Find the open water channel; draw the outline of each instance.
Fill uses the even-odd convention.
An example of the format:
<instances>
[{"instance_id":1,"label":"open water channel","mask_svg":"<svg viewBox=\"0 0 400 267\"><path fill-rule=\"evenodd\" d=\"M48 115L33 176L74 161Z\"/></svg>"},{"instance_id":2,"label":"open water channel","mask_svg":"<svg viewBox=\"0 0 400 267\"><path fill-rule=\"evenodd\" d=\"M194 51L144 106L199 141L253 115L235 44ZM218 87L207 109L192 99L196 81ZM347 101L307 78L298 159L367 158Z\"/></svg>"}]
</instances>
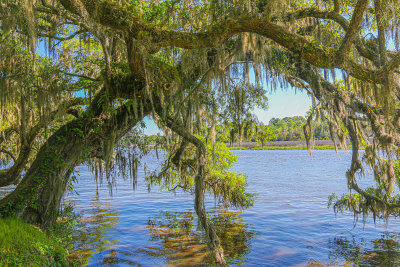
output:
<instances>
[{"instance_id":1,"label":"open water channel","mask_svg":"<svg viewBox=\"0 0 400 267\"><path fill-rule=\"evenodd\" d=\"M314 151L312 159L305 150L275 151L233 151L239 158L233 169L248 175L248 191L258 195L254 206L244 211L220 208L210 196L207 202L209 216L215 224L225 250L228 264L234 266L400 266L400 219L390 218L388 225L381 221L374 222L372 218L368 218L364 226L362 218L354 226L354 216L349 213L335 215L332 209L327 208L328 196L334 192L339 195L347 191L345 173L350 163L350 155L340 151L339 157L334 151ZM154 151L141 159L142 164L139 168L136 190L133 190L132 180L118 178L111 191L106 181L97 183L87 168L82 166L75 189L80 195L70 194L64 201L73 203L75 210L81 214L85 223L78 233L75 244L76 248L86 253L89 266L172 266L209 265L202 233L197 230L197 219L193 209L193 194L164 192L157 188L152 188L150 193L144 181L144 162L148 170L158 169L162 159L157 159Z\"/></svg>"}]
</instances>

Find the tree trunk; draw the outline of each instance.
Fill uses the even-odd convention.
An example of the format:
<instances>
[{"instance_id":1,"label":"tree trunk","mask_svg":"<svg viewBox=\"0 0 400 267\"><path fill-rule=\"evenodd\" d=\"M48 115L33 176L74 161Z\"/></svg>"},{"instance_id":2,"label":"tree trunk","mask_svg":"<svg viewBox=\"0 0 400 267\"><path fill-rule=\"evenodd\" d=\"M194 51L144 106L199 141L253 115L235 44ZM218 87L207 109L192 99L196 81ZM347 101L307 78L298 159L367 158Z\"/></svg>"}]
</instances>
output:
<instances>
[{"instance_id":1,"label":"tree trunk","mask_svg":"<svg viewBox=\"0 0 400 267\"><path fill-rule=\"evenodd\" d=\"M239 142L239 146L240 148L243 140L243 125L244 124L240 123L238 125L238 133L239 137L238 135Z\"/></svg>"},{"instance_id":2,"label":"tree trunk","mask_svg":"<svg viewBox=\"0 0 400 267\"><path fill-rule=\"evenodd\" d=\"M191 143L196 146L197 150L196 156L199 163L197 173L195 179L195 204L194 204L196 213L199 219L199 221L205 232L207 240L207 245L213 256L216 262L222 265L226 265L223 248L221 247L220 240L213 227L208 221L205 207L204 203L205 185L205 173L206 149L203 142L190 133L181 125L175 120L169 117L164 117L166 118L162 118L168 127L183 138L186 141ZM160 104L156 105L157 112L161 116L162 112Z\"/></svg>"},{"instance_id":3,"label":"tree trunk","mask_svg":"<svg viewBox=\"0 0 400 267\"><path fill-rule=\"evenodd\" d=\"M235 132L234 134L234 129L231 129L230 132L230 145L231 147L234 142L234 136Z\"/></svg>"},{"instance_id":4,"label":"tree trunk","mask_svg":"<svg viewBox=\"0 0 400 267\"><path fill-rule=\"evenodd\" d=\"M36 158L20 183L14 191L4 198L0 200L0 214L3 218L9 216L19 218L27 222L37 224L43 226L51 226L55 220L58 212L61 198L65 191L69 178L75 167L90 157L94 156L99 157L104 157L103 152L103 146L105 142L114 136L117 141L138 122L151 112L151 106L148 102L143 108L143 113L135 115L135 112L129 112L129 109L124 106L118 109L117 113L113 116L104 116L104 113L98 113L98 116L90 118L83 116L63 126L50 137L37 154Z\"/></svg>"},{"instance_id":5,"label":"tree trunk","mask_svg":"<svg viewBox=\"0 0 400 267\"><path fill-rule=\"evenodd\" d=\"M207 236L208 246L211 251L216 262L222 265L226 265L223 248L221 247L219 238L214 229L212 225L208 221L205 207L204 203L205 185L205 163L206 151L204 145L198 138L195 144L197 147L197 156L199 163L197 174L195 178L195 210L198 217L201 225L204 229Z\"/></svg>"}]
</instances>

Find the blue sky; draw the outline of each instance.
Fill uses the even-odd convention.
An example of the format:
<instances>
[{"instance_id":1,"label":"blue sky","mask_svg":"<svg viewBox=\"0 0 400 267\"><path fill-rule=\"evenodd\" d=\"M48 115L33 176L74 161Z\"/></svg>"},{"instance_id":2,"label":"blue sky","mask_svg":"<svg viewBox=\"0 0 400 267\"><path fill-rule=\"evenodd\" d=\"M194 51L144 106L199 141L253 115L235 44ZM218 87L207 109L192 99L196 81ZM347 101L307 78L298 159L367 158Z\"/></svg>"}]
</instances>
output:
<instances>
[{"instance_id":1,"label":"blue sky","mask_svg":"<svg viewBox=\"0 0 400 267\"><path fill-rule=\"evenodd\" d=\"M256 110L255 114L258 116L259 120L267 124L271 118L280 118L296 116L305 116L307 112L311 106L311 101L307 93L298 90L296 91L293 89L287 89L279 90L279 88L276 92L272 92L267 94L269 102L269 110Z\"/></svg>"},{"instance_id":2,"label":"blue sky","mask_svg":"<svg viewBox=\"0 0 400 267\"><path fill-rule=\"evenodd\" d=\"M311 105L311 101L308 95L304 92L297 90L291 89L277 89L275 92L267 93L267 95L269 102L269 110L261 110L257 109L255 113L258 117L260 121L267 124L271 118L280 118L296 116L305 116ZM152 120L148 118L145 118L144 121L146 123L146 127L144 133L148 135L156 134L160 131Z\"/></svg>"}]
</instances>

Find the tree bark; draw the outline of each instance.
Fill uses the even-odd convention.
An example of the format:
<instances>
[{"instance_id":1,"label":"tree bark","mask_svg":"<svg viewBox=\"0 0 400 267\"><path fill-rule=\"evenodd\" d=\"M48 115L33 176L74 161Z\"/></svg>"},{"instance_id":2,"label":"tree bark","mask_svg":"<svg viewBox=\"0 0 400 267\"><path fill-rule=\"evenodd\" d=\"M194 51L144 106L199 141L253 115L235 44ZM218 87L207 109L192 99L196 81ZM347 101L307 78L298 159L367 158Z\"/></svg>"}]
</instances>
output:
<instances>
[{"instance_id":1,"label":"tree bark","mask_svg":"<svg viewBox=\"0 0 400 267\"><path fill-rule=\"evenodd\" d=\"M146 102L143 106L143 113L130 111L127 107L123 106L117 110L116 115L94 112L99 115L90 118L83 116L63 126L49 138L39 151L34 161L21 182L14 191L4 198L0 200L0 216L5 217L15 217L24 220L25 222L37 224L46 227L52 225L56 218L59 208L61 198L65 191L69 178L75 167L84 161L89 157L103 157L103 142L115 135L117 141L138 122L151 112L151 104ZM96 105L91 105L95 109Z\"/></svg>"}]
</instances>

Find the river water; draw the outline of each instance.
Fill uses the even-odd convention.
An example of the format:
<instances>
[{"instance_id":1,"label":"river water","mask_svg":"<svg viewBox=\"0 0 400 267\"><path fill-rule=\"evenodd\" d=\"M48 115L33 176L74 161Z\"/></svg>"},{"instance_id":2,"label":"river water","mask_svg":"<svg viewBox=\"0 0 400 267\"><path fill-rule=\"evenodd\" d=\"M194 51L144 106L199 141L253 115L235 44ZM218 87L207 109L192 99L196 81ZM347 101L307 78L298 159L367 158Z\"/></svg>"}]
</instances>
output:
<instances>
[{"instance_id":1,"label":"river water","mask_svg":"<svg viewBox=\"0 0 400 267\"><path fill-rule=\"evenodd\" d=\"M362 218L355 225L353 215L349 213L335 215L332 210L327 208L328 196L333 193L340 195L347 191L345 173L350 163L350 155L340 151L339 157L334 151L314 151L311 160L307 151L301 150L274 151L233 151L238 157L233 170L246 174L248 178L248 191L258 195L254 206L246 210L225 209L217 205L210 196L207 201L209 216L216 226L226 254L228 265L236 266L400 266L400 221L390 217L388 225L381 221L374 222L372 218L367 218L364 225ZM144 162L148 171L159 168L161 159L157 159L154 151L142 158L138 173L136 190L131 179L116 178L116 183L110 187L106 181L97 183L85 166L80 167L78 181L75 185L76 194L71 194L65 198L65 203L73 203L75 210L81 214L84 222L79 231L75 241L76 252L86 255L89 266L188 266L196 264L208 266L209 262L202 233L198 231L197 220L193 210L193 194L164 192L159 188L152 188L150 193L144 181Z\"/></svg>"}]
</instances>

